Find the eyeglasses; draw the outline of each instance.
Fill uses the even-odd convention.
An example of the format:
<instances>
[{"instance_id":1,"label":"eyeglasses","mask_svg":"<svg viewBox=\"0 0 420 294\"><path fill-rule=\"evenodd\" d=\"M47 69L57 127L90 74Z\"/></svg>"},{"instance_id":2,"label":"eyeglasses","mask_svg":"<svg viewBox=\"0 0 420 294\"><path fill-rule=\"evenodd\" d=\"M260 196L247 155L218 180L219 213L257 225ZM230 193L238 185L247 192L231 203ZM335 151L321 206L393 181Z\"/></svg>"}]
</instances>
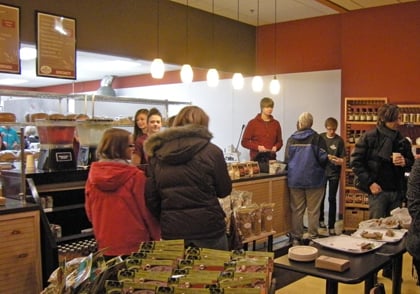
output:
<instances>
[{"instance_id":1,"label":"eyeglasses","mask_svg":"<svg viewBox=\"0 0 420 294\"><path fill-rule=\"evenodd\" d=\"M135 146L135 144L129 144L128 147L130 148L134 148Z\"/></svg>"}]
</instances>

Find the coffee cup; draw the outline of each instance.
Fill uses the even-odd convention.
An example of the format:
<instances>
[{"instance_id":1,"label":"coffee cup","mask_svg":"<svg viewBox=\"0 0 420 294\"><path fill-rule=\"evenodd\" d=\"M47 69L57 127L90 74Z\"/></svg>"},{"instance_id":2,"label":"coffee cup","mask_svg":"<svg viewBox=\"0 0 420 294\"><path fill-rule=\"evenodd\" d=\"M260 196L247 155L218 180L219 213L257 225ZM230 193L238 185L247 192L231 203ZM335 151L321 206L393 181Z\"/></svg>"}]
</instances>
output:
<instances>
[{"instance_id":1,"label":"coffee cup","mask_svg":"<svg viewBox=\"0 0 420 294\"><path fill-rule=\"evenodd\" d=\"M26 157L26 171L29 172L33 172L35 169L35 159L33 154L28 154Z\"/></svg>"},{"instance_id":2,"label":"coffee cup","mask_svg":"<svg viewBox=\"0 0 420 294\"><path fill-rule=\"evenodd\" d=\"M401 156L401 153L395 152L393 152L392 155L392 160L395 165L396 160Z\"/></svg>"}]
</instances>

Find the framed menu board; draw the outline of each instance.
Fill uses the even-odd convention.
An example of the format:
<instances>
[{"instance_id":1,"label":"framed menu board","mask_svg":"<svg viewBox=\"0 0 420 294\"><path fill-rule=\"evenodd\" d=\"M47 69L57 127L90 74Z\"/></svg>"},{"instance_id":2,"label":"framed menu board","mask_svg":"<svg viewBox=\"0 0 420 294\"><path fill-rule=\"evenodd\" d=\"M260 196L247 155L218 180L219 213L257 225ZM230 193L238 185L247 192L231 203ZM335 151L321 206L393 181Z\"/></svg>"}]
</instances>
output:
<instances>
[{"instance_id":1,"label":"framed menu board","mask_svg":"<svg viewBox=\"0 0 420 294\"><path fill-rule=\"evenodd\" d=\"M37 76L71 79L76 79L76 20L72 18L49 14L41 12L37 12Z\"/></svg>"},{"instance_id":2,"label":"framed menu board","mask_svg":"<svg viewBox=\"0 0 420 294\"><path fill-rule=\"evenodd\" d=\"M19 56L20 42L20 9L17 7L0 4L0 72L20 74L21 69L21 65Z\"/></svg>"}]
</instances>

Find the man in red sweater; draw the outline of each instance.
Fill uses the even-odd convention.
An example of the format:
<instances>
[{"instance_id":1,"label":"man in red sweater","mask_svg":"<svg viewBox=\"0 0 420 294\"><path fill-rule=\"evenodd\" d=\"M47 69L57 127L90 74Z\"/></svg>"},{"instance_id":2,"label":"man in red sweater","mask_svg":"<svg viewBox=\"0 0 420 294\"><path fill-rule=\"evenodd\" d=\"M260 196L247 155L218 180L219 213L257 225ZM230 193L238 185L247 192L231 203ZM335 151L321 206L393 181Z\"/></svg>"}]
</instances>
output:
<instances>
[{"instance_id":1,"label":"man in red sweater","mask_svg":"<svg viewBox=\"0 0 420 294\"><path fill-rule=\"evenodd\" d=\"M241 143L244 148L250 149L250 160L256 160L257 155L260 153L266 153L269 155L269 159L276 159L276 152L280 150L283 145L281 125L277 120L273 118L272 114L274 106L274 102L271 98L263 97L260 102L261 113L257 114L253 119L249 121L244 132Z\"/></svg>"}]
</instances>

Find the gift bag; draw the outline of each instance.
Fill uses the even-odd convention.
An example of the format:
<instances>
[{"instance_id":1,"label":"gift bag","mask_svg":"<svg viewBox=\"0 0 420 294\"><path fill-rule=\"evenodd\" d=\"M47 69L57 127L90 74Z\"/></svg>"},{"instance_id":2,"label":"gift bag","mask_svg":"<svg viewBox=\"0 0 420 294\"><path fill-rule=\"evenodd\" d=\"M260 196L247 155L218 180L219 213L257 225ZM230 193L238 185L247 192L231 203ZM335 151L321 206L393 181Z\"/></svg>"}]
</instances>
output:
<instances>
[{"instance_id":1,"label":"gift bag","mask_svg":"<svg viewBox=\"0 0 420 294\"><path fill-rule=\"evenodd\" d=\"M234 212L232 211L230 216L230 220L229 225L227 236L228 240L228 244L229 250L237 250L242 249L243 246L242 241L242 237L239 231L235 216L234 217Z\"/></svg>"}]
</instances>

